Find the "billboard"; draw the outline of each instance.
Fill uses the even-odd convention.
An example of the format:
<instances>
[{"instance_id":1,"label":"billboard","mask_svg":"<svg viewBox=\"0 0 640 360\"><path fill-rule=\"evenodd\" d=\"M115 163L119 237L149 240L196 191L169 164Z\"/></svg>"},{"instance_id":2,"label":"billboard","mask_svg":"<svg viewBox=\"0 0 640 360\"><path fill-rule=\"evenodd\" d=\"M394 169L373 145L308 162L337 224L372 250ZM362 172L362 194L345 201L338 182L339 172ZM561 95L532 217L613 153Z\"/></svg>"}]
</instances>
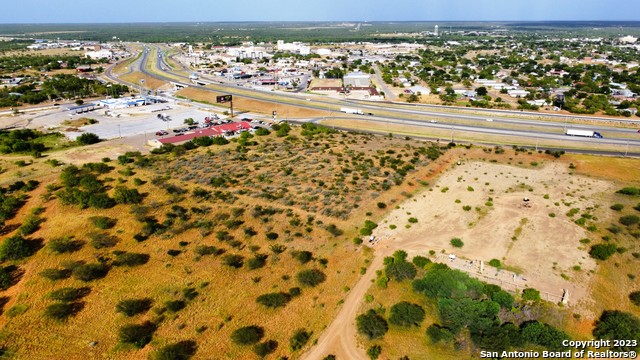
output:
<instances>
[{"instance_id":1,"label":"billboard","mask_svg":"<svg viewBox=\"0 0 640 360\"><path fill-rule=\"evenodd\" d=\"M216 102L219 103L224 103L232 101L232 95L221 95L216 97Z\"/></svg>"}]
</instances>

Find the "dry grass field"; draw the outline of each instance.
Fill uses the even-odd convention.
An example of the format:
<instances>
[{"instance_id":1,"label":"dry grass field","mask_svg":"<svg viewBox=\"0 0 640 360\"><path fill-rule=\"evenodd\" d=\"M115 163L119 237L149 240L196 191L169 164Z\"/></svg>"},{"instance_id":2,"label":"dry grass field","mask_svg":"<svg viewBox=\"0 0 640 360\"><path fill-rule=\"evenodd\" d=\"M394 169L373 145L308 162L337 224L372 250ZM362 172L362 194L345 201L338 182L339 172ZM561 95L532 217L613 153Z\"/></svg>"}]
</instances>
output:
<instances>
[{"instance_id":1,"label":"dry grass field","mask_svg":"<svg viewBox=\"0 0 640 360\"><path fill-rule=\"evenodd\" d=\"M329 116L330 112L299 107L290 105L274 104L267 101L263 101L238 97L234 97L234 112L251 111L251 113L255 113L271 115L273 110L277 111L279 119L288 118L303 118ZM212 92L194 88L185 88L177 92L176 95L185 97L190 99L215 105L216 96L224 94L222 93Z\"/></svg>"},{"instance_id":2,"label":"dry grass field","mask_svg":"<svg viewBox=\"0 0 640 360\"><path fill-rule=\"evenodd\" d=\"M133 154L105 163L114 168L105 173L94 173L112 198L120 185L144 194L141 204L120 204L108 209L81 208L77 205L63 205L54 184L61 184L60 175L65 166L52 167L38 160L24 168L15 167L13 157L2 158L3 182L6 186L19 179L34 178L41 182L15 217L4 225L4 237L12 236L35 208L42 207L38 229L26 236L30 244L40 243L35 254L24 259L4 261L3 266L11 272L15 283L2 293L3 313L0 317L0 345L16 358L43 359L59 358L80 359L92 358L144 359L168 343L191 339L197 343L196 358L258 358L249 346L236 345L229 339L232 332L243 326L258 325L264 328L264 340L275 340L278 348L267 358L296 358L310 346L332 320L369 255L351 241L366 217L379 218L384 212L375 206L375 201L397 202L421 186L418 181L428 176L430 162L426 155L429 144L369 135L320 133L306 138L295 128L288 137L253 137L257 144L216 146L143 158ZM45 316L48 307L56 303L48 293L67 287L87 287L89 292L77 301L76 314L61 322ZM102 278L90 281L77 280L77 275L54 281L40 275L48 269L73 268L73 262L107 265L108 273ZM149 344L141 349L119 342L119 329L128 324L140 324L147 320L157 325ZM124 299L150 298L152 309L131 318L116 312L116 304ZM258 295L275 292L296 294L294 287L302 291L284 306L272 310L255 302ZM300 284L296 274L313 268L322 272L327 279L314 287ZM115 266L115 262L122 252L148 254L148 262L135 266ZM296 329L305 329L312 337L301 349L293 351L288 343ZM51 244L66 236L77 241L78 247L58 255ZM116 223L110 228L100 229L91 222L94 216L108 217ZM234 255L243 257L239 269L224 264ZM301 251L310 251L310 261L295 259ZM168 301L185 301L184 309L174 309ZM224 254L204 255L205 250Z\"/></svg>"},{"instance_id":3,"label":"dry grass field","mask_svg":"<svg viewBox=\"0 0 640 360\"><path fill-rule=\"evenodd\" d=\"M144 88L154 90L163 89L170 86L168 83L146 75L140 72L136 71L131 73L121 76L121 79L128 82L138 85L141 80L144 80Z\"/></svg>"}]
</instances>

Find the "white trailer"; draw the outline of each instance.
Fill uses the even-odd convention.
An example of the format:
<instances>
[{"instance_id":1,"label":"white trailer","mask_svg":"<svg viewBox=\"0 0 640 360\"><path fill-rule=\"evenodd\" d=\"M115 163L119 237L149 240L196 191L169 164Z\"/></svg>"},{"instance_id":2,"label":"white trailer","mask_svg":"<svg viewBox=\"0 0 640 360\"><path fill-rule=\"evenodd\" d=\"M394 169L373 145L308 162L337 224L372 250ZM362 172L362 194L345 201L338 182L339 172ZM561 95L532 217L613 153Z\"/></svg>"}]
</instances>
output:
<instances>
[{"instance_id":1,"label":"white trailer","mask_svg":"<svg viewBox=\"0 0 640 360\"><path fill-rule=\"evenodd\" d=\"M593 131L589 130L572 129L568 129L565 131L565 135L572 136L590 137L593 138L603 138L603 136L598 132Z\"/></svg>"},{"instance_id":2,"label":"white trailer","mask_svg":"<svg viewBox=\"0 0 640 360\"><path fill-rule=\"evenodd\" d=\"M345 108L341 108L340 111L349 114L354 114L363 115L364 113L362 110L358 109Z\"/></svg>"}]
</instances>

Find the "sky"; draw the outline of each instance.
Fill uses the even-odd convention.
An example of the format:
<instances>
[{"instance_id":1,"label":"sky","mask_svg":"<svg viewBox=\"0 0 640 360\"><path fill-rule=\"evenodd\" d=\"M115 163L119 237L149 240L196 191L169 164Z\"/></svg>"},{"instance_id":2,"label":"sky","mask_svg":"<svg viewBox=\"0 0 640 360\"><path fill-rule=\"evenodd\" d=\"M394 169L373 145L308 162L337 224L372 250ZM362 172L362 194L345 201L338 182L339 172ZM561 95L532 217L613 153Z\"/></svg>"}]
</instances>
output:
<instances>
[{"instance_id":1,"label":"sky","mask_svg":"<svg viewBox=\"0 0 640 360\"><path fill-rule=\"evenodd\" d=\"M209 0L84 0L80 1L64 0L1 0L0 23L51 23L190 22L255 21L538 21L561 20L623 20L638 21L640 12L640 0L634 0L415 0Z\"/></svg>"}]
</instances>

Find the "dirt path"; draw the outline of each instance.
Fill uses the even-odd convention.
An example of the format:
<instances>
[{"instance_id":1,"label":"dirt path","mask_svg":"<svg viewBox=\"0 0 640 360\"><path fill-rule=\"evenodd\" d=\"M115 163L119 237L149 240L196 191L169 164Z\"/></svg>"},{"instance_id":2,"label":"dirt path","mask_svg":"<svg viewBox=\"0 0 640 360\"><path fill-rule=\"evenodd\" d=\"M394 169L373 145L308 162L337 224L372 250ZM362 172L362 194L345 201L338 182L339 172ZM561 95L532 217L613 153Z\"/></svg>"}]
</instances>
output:
<instances>
[{"instance_id":1,"label":"dirt path","mask_svg":"<svg viewBox=\"0 0 640 360\"><path fill-rule=\"evenodd\" d=\"M367 360L368 358L364 350L357 345L356 340L356 329L355 320L358 311L361 305L361 301L370 287L376 276L376 270L382 269L383 259L394 251L387 246L377 248L373 259L366 273L350 291L340 311L328 328L324 330L317 343L311 350L302 356L302 359L319 360L330 354L336 355L337 359L361 360Z\"/></svg>"}]
</instances>

